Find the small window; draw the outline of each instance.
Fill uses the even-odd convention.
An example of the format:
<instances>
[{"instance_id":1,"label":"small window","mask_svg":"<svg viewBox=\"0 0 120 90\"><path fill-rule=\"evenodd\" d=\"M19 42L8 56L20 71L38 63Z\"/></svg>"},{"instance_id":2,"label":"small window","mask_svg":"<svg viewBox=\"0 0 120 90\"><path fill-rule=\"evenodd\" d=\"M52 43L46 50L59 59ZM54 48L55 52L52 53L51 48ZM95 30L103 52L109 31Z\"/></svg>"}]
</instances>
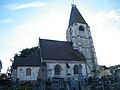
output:
<instances>
[{"instance_id":1,"label":"small window","mask_svg":"<svg viewBox=\"0 0 120 90\"><path fill-rule=\"evenodd\" d=\"M28 68L26 70L26 76L31 76L31 70L32 69Z\"/></svg>"},{"instance_id":2,"label":"small window","mask_svg":"<svg viewBox=\"0 0 120 90\"><path fill-rule=\"evenodd\" d=\"M74 74L79 74L79 67L80 66L76 65L74 67Z\"/></svg>"},{"instance_id":3,"label":"small window","mask_svg":"<svg viewBox=\"0 0 120 90\"><path fill-rule=\"evenodd\" d=\"M84 26L80 26L79 29L80 31L84 31Z\"/></svg>"},{"instance_id":4,"label":"small window","mask_svg":"<svg viewBox=\"0 0 120 90\"><path fill-rule=\"evenodd\" d=\"M72 34L72 29L70 27L70 34Z\"/></svg>"},{"instance_id":5,"label":"small window","mask_svg":"<svg viewBox=\"0 0 120 90\"><path fill-rule=\"evenodd\" d=\"M60 75L61 70L61 66L60 65L56 65L54 69L55 71L55 75Z\"/></svg>"}]
</instances>

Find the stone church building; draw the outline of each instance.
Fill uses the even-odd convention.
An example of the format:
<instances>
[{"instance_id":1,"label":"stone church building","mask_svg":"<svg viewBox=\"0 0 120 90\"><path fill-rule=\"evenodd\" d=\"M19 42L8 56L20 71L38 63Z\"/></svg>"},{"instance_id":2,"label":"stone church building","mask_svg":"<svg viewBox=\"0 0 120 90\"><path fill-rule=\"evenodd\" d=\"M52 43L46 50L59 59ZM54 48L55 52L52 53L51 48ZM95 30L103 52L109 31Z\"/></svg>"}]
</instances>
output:
<instances>
[{"instance_id":1,"label":"stone church building","mask_svg":"<svg viewBox=\"0 0 120 90\"><path fill-rule=\"evenodd\" d=\"M68 77L73 77L75 81L79 79L79 74L82 73L83 77L96 76L97 74L97 62L96 55L92 38L90 30L90 28L78 10L76 6L77 5L72 5L68 28L66 31L66 37L67 41L61 41L45 39L39 39L38 49L29 56L27 57L22 58L18 57L14 58L14 61L12 65L13 70L12 71L12 78L14 82L17 79L15 78L19 78L20 81L29 81L46 80L54 78L58 78L62 79L67 80ZM79 67L82 66L82 68Z\"/></svg>"}]
</instances>

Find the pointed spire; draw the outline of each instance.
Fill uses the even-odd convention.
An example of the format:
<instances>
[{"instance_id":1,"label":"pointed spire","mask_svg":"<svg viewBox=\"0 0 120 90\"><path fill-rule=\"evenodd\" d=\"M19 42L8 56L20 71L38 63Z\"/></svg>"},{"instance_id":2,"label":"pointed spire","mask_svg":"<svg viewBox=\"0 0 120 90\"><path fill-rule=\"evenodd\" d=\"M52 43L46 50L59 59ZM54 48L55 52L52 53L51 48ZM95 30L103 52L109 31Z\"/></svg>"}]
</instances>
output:
<instances>
[{"instance_id":1,"label":"pointed spire","mask_svg":"<svg viewBox=\"0 0 120 90\"><path fill-rule=\"evenodd\" d=\"M70 16L69 23L68 27L73 24L73 22L79 23L88 24L86 22L78 10L76 6L77 5L72 4L72 7Z\"/></svg>"}]
</instances>

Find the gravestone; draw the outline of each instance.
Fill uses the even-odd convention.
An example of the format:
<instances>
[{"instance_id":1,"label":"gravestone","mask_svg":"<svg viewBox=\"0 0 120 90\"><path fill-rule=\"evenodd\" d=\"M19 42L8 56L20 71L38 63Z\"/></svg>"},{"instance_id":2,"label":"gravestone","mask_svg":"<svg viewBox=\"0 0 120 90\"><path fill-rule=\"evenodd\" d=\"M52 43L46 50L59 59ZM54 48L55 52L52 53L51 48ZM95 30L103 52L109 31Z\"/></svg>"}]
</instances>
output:
<instances>
[{"instance_id":1,"label":"gravestone","mask_svg":"<svg viewBox=\"0 0 120 90\"><path fill-rule=\"evenodd\" d=\"M2 63L0 59L0 73L2 68Z\"/></svg>"}]
</instances>

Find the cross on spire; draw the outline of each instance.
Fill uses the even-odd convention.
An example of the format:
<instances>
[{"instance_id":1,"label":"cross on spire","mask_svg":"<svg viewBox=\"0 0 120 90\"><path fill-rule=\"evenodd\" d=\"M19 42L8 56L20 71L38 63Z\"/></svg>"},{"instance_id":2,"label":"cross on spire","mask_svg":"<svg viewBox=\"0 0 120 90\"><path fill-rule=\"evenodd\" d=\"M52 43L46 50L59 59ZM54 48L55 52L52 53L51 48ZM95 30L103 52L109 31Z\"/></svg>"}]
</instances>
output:
<instances>
[{"instance_id":1,"label":"cross on spire","mask_svg":"<svg viewBox=\"0 0 120 90\"><path fill-rule=\"evenodd\" d=\"M74 5L74 0L72 0L72 5Z\"/></svg>"}]
</instances>

